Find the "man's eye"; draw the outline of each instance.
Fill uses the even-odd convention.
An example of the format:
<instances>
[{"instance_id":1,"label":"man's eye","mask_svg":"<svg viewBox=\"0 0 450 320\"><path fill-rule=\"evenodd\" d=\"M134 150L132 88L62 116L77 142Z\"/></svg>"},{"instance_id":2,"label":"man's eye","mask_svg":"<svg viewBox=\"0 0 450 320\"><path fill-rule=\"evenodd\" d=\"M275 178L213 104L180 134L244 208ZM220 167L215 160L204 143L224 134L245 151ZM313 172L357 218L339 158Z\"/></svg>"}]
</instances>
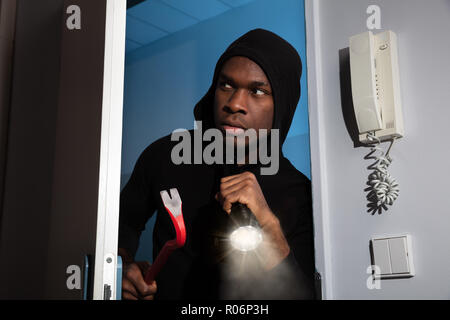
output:
<instances>
[{"instance_id":1,"label":"man's eye","mask_svg":"<svg viewBox=\"0 0 450 320\"><path fill-rule=\"evenodd\" d=\"M260 89L256 88L252 90L252 93L259 96L260 95L265 95L266 93L266 92Z\"/></svg>"},{"instance_id":2,"label":"man's eye","mask_svg":"<svg viewBox=\"0 0 450 320\"><path fill-rule=\"evenodd\" d=\"M227 89L231 89L232 87L229 83L225 82L221 82L220 85L221 87Z\"/></svg>"}]
</instances>

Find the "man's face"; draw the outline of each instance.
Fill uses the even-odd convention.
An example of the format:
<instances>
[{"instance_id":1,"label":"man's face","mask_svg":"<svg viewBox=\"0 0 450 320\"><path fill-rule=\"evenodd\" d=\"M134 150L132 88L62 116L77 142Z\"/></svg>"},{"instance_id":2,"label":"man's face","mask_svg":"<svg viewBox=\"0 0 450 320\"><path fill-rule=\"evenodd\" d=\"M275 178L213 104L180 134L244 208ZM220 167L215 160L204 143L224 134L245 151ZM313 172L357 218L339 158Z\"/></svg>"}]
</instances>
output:
<instances>
[{"instance_id":1,"label":"man's face","mask_svg":"<svg viewBox=\"0 0 450 320\"><path fill-rule=\"evenodd\" d=\"M214 105L214 119L216 127L224 133L235 135L241 134L247 129L251 128L257 131L260 129L271 129L273 120L274 106L272 91L269 81L264 72L259 65L245 57L237 56L229 59L223 66L218 78L216 86Z\"/></svg>"}]
</instances>

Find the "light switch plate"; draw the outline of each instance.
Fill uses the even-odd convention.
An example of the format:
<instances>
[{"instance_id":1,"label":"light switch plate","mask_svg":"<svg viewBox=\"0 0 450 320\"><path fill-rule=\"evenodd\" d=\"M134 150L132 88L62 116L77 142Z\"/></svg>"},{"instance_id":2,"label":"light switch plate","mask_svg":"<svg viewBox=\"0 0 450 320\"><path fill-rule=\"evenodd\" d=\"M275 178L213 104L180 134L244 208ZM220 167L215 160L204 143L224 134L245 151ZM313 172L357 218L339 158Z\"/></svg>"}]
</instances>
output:
<instances>
[{"instance_id":1,"label":"light switch plate","mask_svg":"<svg viewBox=\"0 0 450 320\"><path fill-rule=\"evenodd\" d=\"M381 237L371 238L372 264L378 266L379 273L378 277L381 279L392 278L406 278L413 277L415 273L413 262L411 236L407 234L398 236Z\"/></svg>"},{"instance_id":2,"label":"light switch plate","mask_svg":"<svg viewBox=\"0 0 450 320\"><path fill-rule=\"evenodd\" d=\"M375 239L377 240L372 240L373 256L375 261L374 265L377 265L379 268L380 275L388 275L392 274L391 262L390 261L389 246L388 239Z\"/></svg>"},{"instance_id":3,"label":"light switch plate","mask_svg":"<svg viewBox=\"0 0 450 320\"><path fill-rule=\"evenodd\" d=\"M388 240L389 245L390 257L392 273L395 274L407 274L410 272L408 260L407 242L405 237L401 237L397 238L393 238Z\"/></svg>"}]
</instances>

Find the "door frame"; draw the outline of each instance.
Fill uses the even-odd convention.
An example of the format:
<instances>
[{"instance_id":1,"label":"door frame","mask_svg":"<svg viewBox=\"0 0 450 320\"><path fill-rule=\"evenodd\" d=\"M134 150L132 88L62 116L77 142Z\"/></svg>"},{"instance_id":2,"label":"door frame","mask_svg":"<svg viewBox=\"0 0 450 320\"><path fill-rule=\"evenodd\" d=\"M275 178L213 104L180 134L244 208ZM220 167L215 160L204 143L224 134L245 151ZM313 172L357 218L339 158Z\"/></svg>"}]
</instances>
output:
<instances>
[{"instance_id":1,"label":"door frame","mask_svg":"<svg viewBox=\"0 0 450 320\"><path fill-rule=\"evenodd\" d=\"M315 236L315 258L317 271L321 274L322 299L333 299L333 286L332 263L331 244L330 221L330 214L328 196L329 192L328 187L326 161L325 163L327 149L326 142L321 133L325 132L323 125L325 122L323 120L325 110L324 101L321 42L320 0L305 0L306 45L307 51L308 102L308 107L310 134L311 174L313 201L313 209Z\"/></svg>"},{"instance_id":2,"label":"door frame","mask_svg":"<svg viewBox=\"0 0 450 320\"><path fill-rule=\"evenodd\" d=\"M105 300L105 292L109 290L108 294L112 300L116 299L117 286L118 238L119 212L121 157L122 133L123 101L124 84L125 50L126 4L125 0L107 0L106 11L105 45L103 87L100 158L97 224L97 230L93 290L93 300Z\"/></svg>"},{"instance_id":3,"label":"door frame","mask_svg":"<svg viewBox=\"0 0 450 320\"><path fill-rule=\"evenodd\" d=\"M94 277L94 299L104 299L105 286L109 286L111 299L115 299L117 291L118 233L122 131L125 51L126 1L120 0L107 0L105 42L105 51L103 97L101 139L97 231ZM328 187L326 169L326 140L319 138L322 131L324 106L323 97L322 56L320 42L320 1L314 0L304 0L305 4L308 92L308 107L310 134L311 162L311 173L313 200L313 210L315 230L315 256L317 270L322 276L321 287L323 299L333 299L333 285L329 205L328 200Z\"/></svg>"}]
</instances>

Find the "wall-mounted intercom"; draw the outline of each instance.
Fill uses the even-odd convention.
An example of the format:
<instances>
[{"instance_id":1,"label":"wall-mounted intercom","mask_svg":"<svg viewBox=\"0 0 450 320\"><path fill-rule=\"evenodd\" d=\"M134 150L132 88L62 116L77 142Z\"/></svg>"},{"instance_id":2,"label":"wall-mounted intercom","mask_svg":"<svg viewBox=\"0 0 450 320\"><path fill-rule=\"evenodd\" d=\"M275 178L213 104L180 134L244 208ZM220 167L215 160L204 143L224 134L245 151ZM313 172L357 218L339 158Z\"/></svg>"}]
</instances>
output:
<instances>
[{"instance_id":1,"label":"wall-mounted intercom","mask_svg":"<svg viewBox=\"0 0 450 320\"><path fill-rule=\"evenodd\" d=\"M387 170L392 160L389 155L390 150L395 139L403 137L404 133L400 89L397 44L397 38L394 32L390 31L382 32L376 35L369 31L350 37L350 64L352 95L355 115L359 133L359 141L373 148L365 159L374 159L375 163L368 168L375 170L369 175L368 183L369 187L364 191L369 191L367 198L370 202L368 206L370 211L381 213L382 209L388 210L386 205L392 205L397 198L399 193L398 183L390 176ZM384 141L392 141L386 153L378 146ZM378 150L379 154L375 154Z\"/></svg>"},{"instance_id":2,"label":"wall-mounted intercom","mask_svg":"<svg viewBox=\"0 0 450 320\"><path fill-rule=\"evenodd\" d=\"M375 137L383 141L401 137L404 135L399 78L397 46L397 38L394 32L386 31L375 35L370 31L350 37L350 67L353 103L361 142L366 143L372 142L367 137L367 133L374 133Z\"/></svg>"}]
</instances>

